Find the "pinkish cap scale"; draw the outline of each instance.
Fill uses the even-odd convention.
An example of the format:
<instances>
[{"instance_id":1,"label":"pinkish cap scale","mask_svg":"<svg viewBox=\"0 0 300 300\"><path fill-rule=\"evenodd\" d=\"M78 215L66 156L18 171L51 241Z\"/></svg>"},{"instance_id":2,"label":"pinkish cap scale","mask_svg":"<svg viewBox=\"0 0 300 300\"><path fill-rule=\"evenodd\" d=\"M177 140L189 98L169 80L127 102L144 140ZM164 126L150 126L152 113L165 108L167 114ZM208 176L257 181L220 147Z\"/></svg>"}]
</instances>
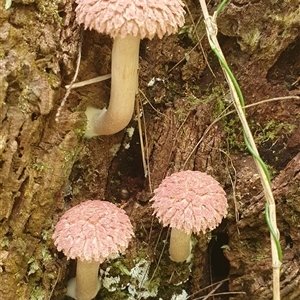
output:
<instances>
[{"instance_id":1,"label":"pinkish cap scale","mask_svg":"<svg viewBox=\"0 0 300 300\"><path fill-rule=\"evenodd\" d=\"M107 34L113 37L119 36L124 37L130 35L138 37L142 39L146 37L151 39L157 34L160 39L166 34L169 35L177 32L179 27L183 26L184 22L184 3L180 0L76 0L77 5L76 12L76 17L79 24L83 23L85 28L93 29L101 33Z\"/></svg>"},{"instance_id":2,"label":"pinkish cap scale","mask_svg":"<svg viewBox=\"0 0 300 300\"><path fill-rule=\"evenodd\" d=\"M204 232L208 229L212 230L218 226L221 222L223 217L227 215L227 206L226 193L217 181L208 174L197 171L181 171L165 178L159 186L154 192L154 197L152 197L154 212L164 227L170 225L171 228L175 228L189 234L194 233Z\"/></svg>"},{"instance_id":3,"label":"pinkish cap scale","mask_svg":"<svg viewBox=\"0 0 300 300\"><path fill-rule=\"evenodd\" d=\"M106 259L113 258L126 249L130 240L133 235L133 230L129 219L124 210L117 207L113 204L105 201L93 200L89 200L71 208L62 216L56 226L53 236L54 242L57 247L58 251L62 251L69 258L89 261L94 260L102 262Z\"/></svg>"}]
</instances>

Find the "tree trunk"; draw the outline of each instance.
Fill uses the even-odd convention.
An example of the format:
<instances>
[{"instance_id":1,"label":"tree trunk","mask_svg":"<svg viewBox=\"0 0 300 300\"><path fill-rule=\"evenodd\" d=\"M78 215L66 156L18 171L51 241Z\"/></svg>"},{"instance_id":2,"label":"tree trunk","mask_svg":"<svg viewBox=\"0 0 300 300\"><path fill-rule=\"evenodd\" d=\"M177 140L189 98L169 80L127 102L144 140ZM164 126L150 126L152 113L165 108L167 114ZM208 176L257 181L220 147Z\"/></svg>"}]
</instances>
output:
<instances>
[{"instance_id":1,"label":"tree trunk","mask_svg":"<svg viewBox=\"0 0 300 300\"><path fill-rule=\"evenodd\" d=\"M211 293L238 293L215 296L215 299L260 299L272 299L272 273L269 234L264 215L264 197L253 161L243 143L241 126L234 112L218 120L223 110L232 111L228 88L216 58L209 48L199 3L193 0L187 1L186 25L178 35L142 42L140 53L140 93L137 97L142 111L135 115L127 129L115 135L83 140L85 125L85 109L88 104L102 109L108 103L110 82L103 82L72 90L57 122L55 115L75 71L81 37L80 30L75 22L74 3L67 0L59 2L17 0L8 10L4 10L4 1L0 7L0 120L0 188L0 299L64 299L67 280L75 275L74 263L56 251L51 236L58 218L66 209L88 199L104 199L125 208L135 228L135 238L125 255L103 264L100 269L103 285L99 293L99 299L169 299L186 291L192 300ZM282 299L291 300L299 298L299 216L299 111L300 25L298 1L260 1L229 1L218 18L219 38L224 54L243 91L246 103L254 105L246 109L248 119L262 157L272 169L272 184L277 205L278 223L284 256L281 281ZM220 181L228 194L229 210L228 216L214 232L193 238L193 254L192 263L175 264L168 256L168 229L162 227L152 215L150 199L153 191L164 177L174 172L187 169L205 171ZM110 73L111 39L95 32L83 31L82 54L77 82ZM137 122L141 115L148 176L144 175ZM291 98L261 103L261 100L284 96ZM217 291L208 286L224 279ZM211 1L211 15L220 1Z\"/></svg>"},{"instance_id":2,"label":"tree trunk","mask_svg":"<svg viewBox=\"0 0 300 300\"><path fill-rule=\"evenodd\" d=\"M79 129L84 127L83 113L77 112L65 112L57 124L54 119L57 108L63 94L61 89L62 77L67 77L74 72L74 64L77 54L79 31L74 22L74 13L72 9L72 2L49 2L45 1L13 2L11 8L4 10L4 1L1 1L0 9L1 45L0 76L1 87L0 94L1 127L0 131L1 147L1 172L0 185L1 189L0 204L1 239L0 262L1 274L0 299L49 299L55 285L62 275L61 268L57 263L57 257L53 250L51 234L56 218L54 213L58 208L64 209L63 192L78 152L82 147L82 135Z\"/></svg>"}]
</instances>

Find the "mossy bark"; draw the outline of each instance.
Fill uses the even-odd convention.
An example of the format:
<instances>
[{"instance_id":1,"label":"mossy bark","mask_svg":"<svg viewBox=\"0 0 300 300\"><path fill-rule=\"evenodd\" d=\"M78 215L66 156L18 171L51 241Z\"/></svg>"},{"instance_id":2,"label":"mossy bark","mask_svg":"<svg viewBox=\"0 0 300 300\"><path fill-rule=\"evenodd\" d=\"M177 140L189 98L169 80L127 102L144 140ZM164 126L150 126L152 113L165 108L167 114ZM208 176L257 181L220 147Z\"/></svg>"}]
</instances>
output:
<instances>
[{"instance_id":1,"label":"mossy bark","mask_svg":"<svg viewBox=\"0 0 300 300\"><path fill-rule=\"evenodd\" d=\"M61 269L56 262L56 255L53 250L51 235L54 221L54 213L58 208L63 209L64 205L62 195L76 157L82 146L82 139L79 128L84 128L84 120L78 112L62 114L59 124L54 121L55 112L62 95L61 83L63 77L74 72L74 63L77 55L76 50L79 38L78 29L74 24L74 14L72 10L72 2L35 1L25 2L13 2L9 9L4 10L4 1L1 1L0 8L1 45L0 80L1 84L0 97L1 144L0 151L1 162L0 229L1 249L0 262L1 270L0 299L45 299L49 298L56 283Z\"/></svg>"}]
</instances>

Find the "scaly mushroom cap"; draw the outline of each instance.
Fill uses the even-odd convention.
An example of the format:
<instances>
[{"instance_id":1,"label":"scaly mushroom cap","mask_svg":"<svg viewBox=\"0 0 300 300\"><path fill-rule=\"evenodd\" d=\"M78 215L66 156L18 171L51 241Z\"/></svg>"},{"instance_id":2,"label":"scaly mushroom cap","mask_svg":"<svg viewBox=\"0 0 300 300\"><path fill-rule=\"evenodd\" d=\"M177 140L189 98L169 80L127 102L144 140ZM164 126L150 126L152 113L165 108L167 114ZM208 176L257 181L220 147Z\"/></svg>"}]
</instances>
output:
<instances>
[{"instance_id":1,"label":"scaly mushroom cap","mask_svg":"<svg viewBox=\"0 0 300 300\"><path fill-rule=\"evenodd\" d=\"M58 251L62 251L69 258L89 261L94 260L102 262L107 259L116 257L119 253L124 251L128 246L129 241L133 235L133 230L129 218L124 211L113 204L105 201L95 200L89 200L71 208L61 217L55 228L53 235L54 243L57 247Z\"/></svg>"},{"instance_id":2,"label":"scaly mushroom cap","mask_svg":"<svg viewBox=\"0 0 300 300\"><path fill-rule=\"evenodd\" d=\"M181 171L165 178L159 186L154 192L154 196L151 201L153 201L152 207L154 208L154 212L163 226L169 226L178 229L189 234L193 232L195 233L204 232L208 229L212 230L218 226L221 222L223 217L227 214L227 206L226 194L218 182L208 174L197 171Z\"/></svg>"},{"instance_id":3,"label":"scaly mushroom cap","mask_svg":"<svg viewBox=\"0 0 300 300\"><path fill-rule=\"evenodd\" d=\"M160 39L166 34L169 35L177 32L178 28L184 24L184 3L180 0L76 0L77 5L76 12L76 19L79 24L83 23L85 28L93 29L101 33L107 34L113 37L119 36L124 37L128 35L136 36L142 39L146 37L152 39L156 33Z\"/></svg>"}]
</instances>

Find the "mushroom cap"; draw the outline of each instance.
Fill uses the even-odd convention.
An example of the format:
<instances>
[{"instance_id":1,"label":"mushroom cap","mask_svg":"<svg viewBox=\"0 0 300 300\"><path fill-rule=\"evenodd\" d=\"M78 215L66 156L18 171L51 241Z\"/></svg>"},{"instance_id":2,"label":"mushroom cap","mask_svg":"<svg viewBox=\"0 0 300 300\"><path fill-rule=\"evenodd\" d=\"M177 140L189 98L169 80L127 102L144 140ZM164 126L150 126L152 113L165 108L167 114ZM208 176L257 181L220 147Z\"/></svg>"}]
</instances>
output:
<instances>
[{"instance_id":1,"label":"mushroom cap","mask_svg":"<svg viewBox=\"0 0 300 300\"><path fill-rule=\"evenodd\" d=\"M163 226L169 226L187 233L195 233L204 232L208 229L212 230L218 226L221 222L223 217L227 214L227 208L228 206L225 192L218 182L212 177L205 173L197 171L181 171L165 178L159 186L154 192L154 196L151 201L153 201L152 206L156 215Z\"/></svg>"},{"instance_id":2,"label":"mushroom cap","mask_svg":"<svg viewBox=\"0 0 300 300\"><path fill-rule=\"evenodd\" d=\"M106 201L94 200L88 200L70 209L61 217L56 226L53 235L54 243L57 247L58 251L62 251L68 258L91 261L92 259L101 263L106 259L112 258L116 257L119 253L124 251L128 246L129 241L133 235L133 230L129 219L124 210L119 208L113 204Z\"/></svg>"},{"instance_id":3,"label":"mushroom cap","mask_svg":"<svg viewBox=\"0 0 300 300\"><path fill-rule=\"evenodd\" d=\"M112 37L120 36L125 37L129 35L140 37L142 39L146 37L152 39L156 33L160 39L166 34L169 35L177 32L178 28L184 25L184 3L180 0L76 0L77 5L76 12L76 19L79 24L83 23L85 28L93 29L100 33L108 34Z\"/></svg>"}]
</instances>

